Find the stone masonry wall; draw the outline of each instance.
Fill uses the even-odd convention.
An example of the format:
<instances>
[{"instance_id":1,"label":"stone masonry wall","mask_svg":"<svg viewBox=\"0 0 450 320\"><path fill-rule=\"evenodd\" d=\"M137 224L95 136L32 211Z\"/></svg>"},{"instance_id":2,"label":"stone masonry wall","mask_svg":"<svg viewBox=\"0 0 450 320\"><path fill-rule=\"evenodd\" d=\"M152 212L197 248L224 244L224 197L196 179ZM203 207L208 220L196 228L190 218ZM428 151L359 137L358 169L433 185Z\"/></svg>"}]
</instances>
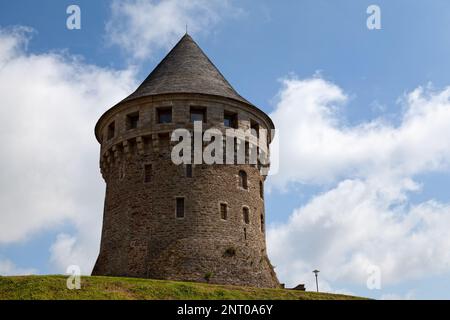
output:
<instances>
[{"instance_id":1,"label":"stone masonry wall","mask_svg":"<svg viewBox=\"0 0 450 320\"><path fill-rule=\"evenodd\" d=\"M262 127L269 127L262 116L245 108L245 105L216 98L188 95L177 95L159 100L152 99L129 103L116 111L99 123L97 135L101 137L101 170L106 183L106 191L103 226L100 253L92 275L105 275L194 281L262 287L279 287L278 280L267 256L265 240L265 227L260 224L265 221L264 200L260 194L260 182L264 183L265 176L261 175L257 165L194 165L192 178L187 177L185 165L174 165L170 158L170 145L163 144L161 134L170 133L175 127L191 128L189 106L207 108L207 122L203 128L213 127L223 129L223 111L238 113L239 127L248 128L251 119L258 122ZM156 124L156 107L172 107L172 124ZM126 115L134 112L139 112L138 128L126 130ZM176 197L185 197L185 216L181 219L176 217ZM245 170L248 178L248 190L241 188L239 184L239 170ZM152 167L150 182L144 182L144 167L149 163ZM226 203L228 210L227 221L220 218L220 203ZM107 139L107 128L112 121L116 121L114 137ZM248 207L250 220L247 224L243 217L243 206Z\"/></svg>"}]
</instances>

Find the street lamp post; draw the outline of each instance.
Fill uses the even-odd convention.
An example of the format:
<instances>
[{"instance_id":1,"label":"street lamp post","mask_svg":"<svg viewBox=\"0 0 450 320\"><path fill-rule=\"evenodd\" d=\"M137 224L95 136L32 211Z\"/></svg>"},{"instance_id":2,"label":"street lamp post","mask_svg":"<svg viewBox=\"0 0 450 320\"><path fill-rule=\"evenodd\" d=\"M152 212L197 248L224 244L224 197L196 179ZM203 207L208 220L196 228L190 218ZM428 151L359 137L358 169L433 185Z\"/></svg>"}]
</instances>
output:
<instances>
[{"instance_id":1,"label":"street lamp post","mask_svg":"<svg viewBox=\"0 0 450 320\"><path fill-rule=\"evenodd\" d=\"M314 270L313 273L315 274L316 286L317 292L319 292L318 281L318 273L321 271L317 270Z\"/></svg>"}]
</instances>

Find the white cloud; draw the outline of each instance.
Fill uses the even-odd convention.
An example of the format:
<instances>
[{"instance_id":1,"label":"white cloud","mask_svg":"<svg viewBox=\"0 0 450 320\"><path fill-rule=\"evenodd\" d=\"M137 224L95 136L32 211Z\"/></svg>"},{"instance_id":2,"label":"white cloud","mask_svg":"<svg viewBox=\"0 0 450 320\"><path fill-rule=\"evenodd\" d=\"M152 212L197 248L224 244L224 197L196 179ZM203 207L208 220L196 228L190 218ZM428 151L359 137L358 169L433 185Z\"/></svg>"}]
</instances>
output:
<instances>
[{"instance_id":1,"label":"white cloud","mask_svg":"<svg viewBox=\"0 0 450 320\"><path fill-rule=\"evenodd\" d=\"M174 45L184 33L187 23L190 34L207 33L225 16L238 14L239 10L231 7L228 0L167 0L163 1L143 0L128 0L124 1L114 0L111 6L112 16L106 27L109 42L122 48L135 59L145 59L152 55L155 49L167 49Z\"/></svg>"},{"instance_id":2,"label":"white cloud","mask_svg":"<svg viewBox=\"0 0 450 320\"><path fill-rule=\"evenodd\" d=\"M13 262L7 259L0 259L0 275L4 276L25 275L36 274L37 270L30 268L25 268L27 269L17 267Z\"/></svg>"},{"instance_id":3,"label":"white cloud","mask_svg":"<svg viewBox=\"0 0 450 320\"><path fill-rule=\"evenodd\" d=\"M99 243L99 226L96 222L96 229L90 228L86 229L78 229L78 236L73 236L63 233L58 235L57 239L50 249L51 255L51 261L55 268L61 272L67 269L68 266L73 265L79 266L81 270L81 274L85 274L89 275L91 272L98 254L99 245L93 245Z\"/></svg>"},{"instance_id":4,"label":"white cloud","mask_svg":"<svg viewBox=\"0 0 450 320\"><path fill-rule=\"evenodd\" d=\"M1 205L0 244L7 244L30 239L35 233L60 226L65 223L75 226L77 241L71 248L82 261L78 263L86 270L94 263L100 235L104 187L98 166L98 146L93 133L95 124L101 113L132 91L135 86L134 74L130 71L116 71L89 65L71 57L58 54L28 54L25 45L29 36L29 30L21 28L0 31L0 94L2 101L0 108L2 152L0 163L0 201ZM61 252L55 249L53 253L59 256ZM60 258L54 256L54 260L62 263ZM65 239L60 237L58 243Z\"/></svg>"},{"instance_id":5,"label":"white cloud","mask_svg":"<svg viewBox=\"0 0 450 320\"><path fill-rule=\"evenodd\" d=\"M366 177L372 172L405 176L435 170L448 169L450 164L450 140L443 137L450 136L450 126L448 126L450 114L449 106L450 88L435 93L420 87L404 97L405 109L400 126L396 127L379 118L351 128L342 123L338 108L349 99L347 95L337 86L320 78L303 80L291 79L284 80L276 109L271 115L279 131L280 139L283 144L280 149L280 172L271 179L271 184L280 187L286 186L290 182L319 183L334 181L344 177L361 176Z\"/></svg>"},{"instance_id":6,"label":"white cloud","mask_svg":"<svg viewBox=\"0 0 450 320\"><path fill-rule=\"evenodd\" d=\"M317 267L321 271L321 277L329 282L337 281L365 285L369 276L368 267L373 265L380 267L382 286L431 274L441 274L450 272L450 242L447 231L450 226L450 206L431 201L414 206L410 206L403 200L404 194L387 192L383 188L387 181L381 184L373 181L346 180L339 183L336 188L315 197L308 203L294 212L287 223L270 229L268 237L270 255L277 267L277 271L282 279L291 285L311 278L311 270Z\"/></svg>"},{"instance_id":7,"label":"white cloud","mask_svg":"<svg viewBox=\"0 0 450 320\"><path fill-rule=\"evenodd\" d=\"M381 267L381 286L434 274L450 274L450 241L447 231L450 227L450 205L432 200L417 204L411 202L411 197L425 187L413 180L420 173L449 171L450 158L450 87L441 91L419 88L405 96L402 117L399 125L395 126L380 119L375 120L351 127L344 125L338 108L348 100L347 95L337 86L320 78L300 80L292 78L284 80L276 109L271 115L280 131L280 163L279 174L270 177L270 186L283 189L290 185L298 183L328 186L329 190L316 195L301 207L295 210L287 222L270 228L268 234L269 251L281 279L292 285L305 281L310 288L314 287L311 270L318 268L322 271L320 275L325 284L341 283L351 283L365 286L368 278L368 267L373 265Z\"/></svg>"}]
</instances>

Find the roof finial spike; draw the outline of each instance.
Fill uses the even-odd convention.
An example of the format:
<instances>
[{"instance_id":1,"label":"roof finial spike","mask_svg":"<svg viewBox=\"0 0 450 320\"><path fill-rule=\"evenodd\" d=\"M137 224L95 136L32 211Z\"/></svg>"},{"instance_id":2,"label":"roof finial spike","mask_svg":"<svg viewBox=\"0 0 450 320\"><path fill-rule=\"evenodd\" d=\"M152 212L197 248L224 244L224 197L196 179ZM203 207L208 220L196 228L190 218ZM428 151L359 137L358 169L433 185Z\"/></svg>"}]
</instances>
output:
<instances>
[{"instance_id":1,"label":"roof finial spike","mask_svg":"<svg viewBox=\"0 0 450 320\"><path fill-rule=\"evenodd\" d=\"M186 22L186 36L188 33L188 24Z\"/></svg>"}]
</instances>

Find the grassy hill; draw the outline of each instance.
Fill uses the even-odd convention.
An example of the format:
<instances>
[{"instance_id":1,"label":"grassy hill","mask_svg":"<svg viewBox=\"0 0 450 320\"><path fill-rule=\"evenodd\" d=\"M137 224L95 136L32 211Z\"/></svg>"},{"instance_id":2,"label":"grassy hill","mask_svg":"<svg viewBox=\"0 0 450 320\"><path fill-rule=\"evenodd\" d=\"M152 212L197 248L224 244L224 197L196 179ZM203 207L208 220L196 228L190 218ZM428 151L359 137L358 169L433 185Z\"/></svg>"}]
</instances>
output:
<instances>
[{"instance_id":1,"label":"grassy hill","mask_svg":"<svg viewBox=\"0 0 450 320\"><path fill-rule=\"evenodd\" d=\"M199 299L232 299L241 300L264 299L290 299L305 300L318 299L337 300L362 299L357 297L324 293L306 292L284 289L265 289L220 285L214 285L197 283L128 278L102 277L81 277L81 290L68 290L66 286L67 276L24 276L0 277L0 300L19 299L31 300L76 299L99 299L103 300L116 299L136 299L140 300L149 299L153 300L182 299L194 300Z\"/></svg>"}]
</instances>

